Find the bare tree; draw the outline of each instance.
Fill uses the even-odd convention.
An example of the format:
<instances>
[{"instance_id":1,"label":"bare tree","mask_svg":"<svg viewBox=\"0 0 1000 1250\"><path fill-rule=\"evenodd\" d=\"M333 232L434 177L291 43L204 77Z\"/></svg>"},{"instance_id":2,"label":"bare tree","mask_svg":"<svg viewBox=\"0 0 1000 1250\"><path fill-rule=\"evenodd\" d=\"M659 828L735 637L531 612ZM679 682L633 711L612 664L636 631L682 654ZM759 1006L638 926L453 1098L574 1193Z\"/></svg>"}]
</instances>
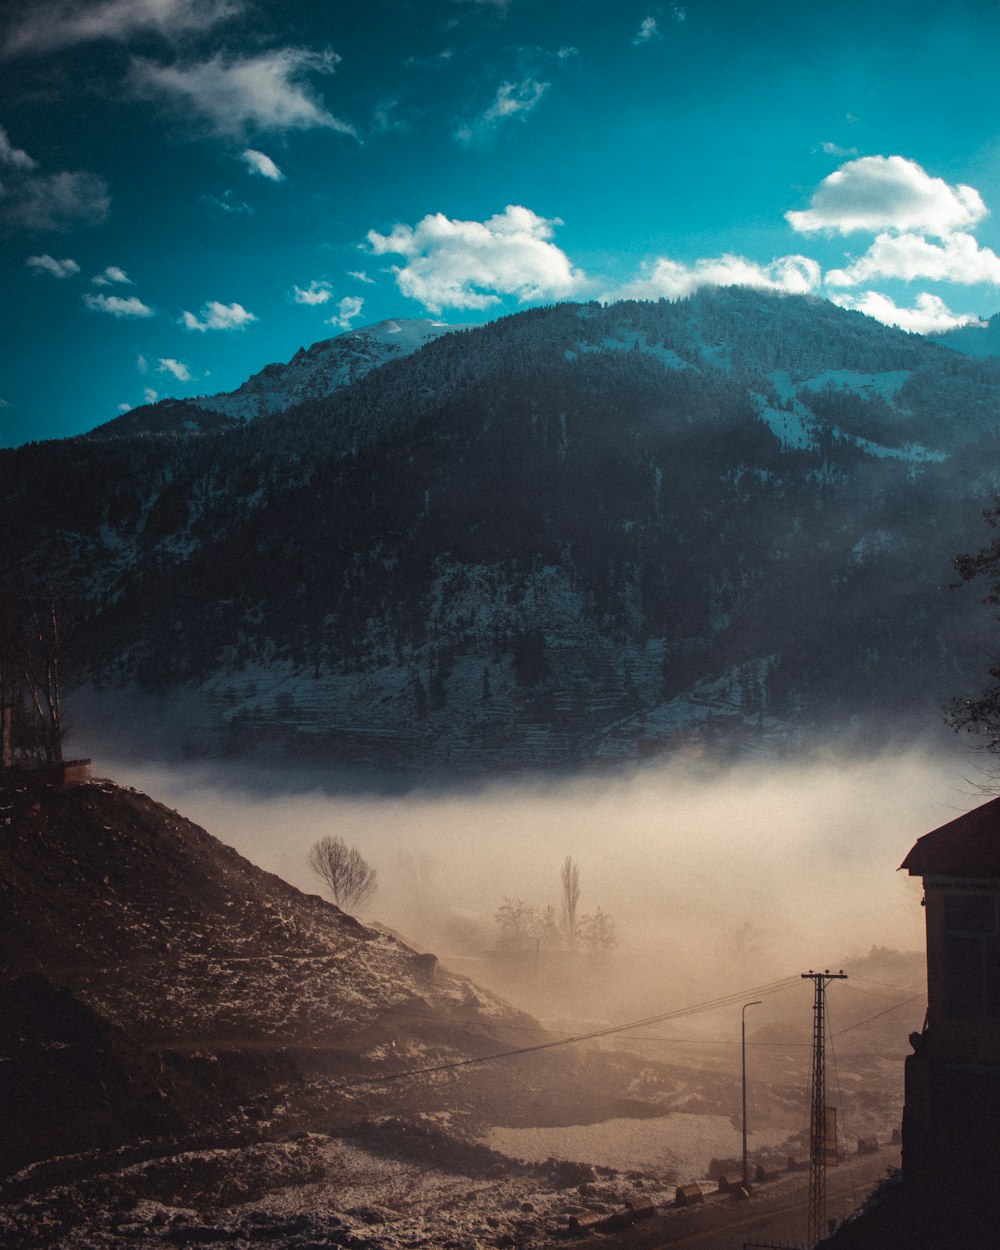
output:
<instances>
[{"instance_id":1,"label":"bare tree","mask_svg":"<svg viewBox=\"0 0 1000 1250\"><path fill-rule=\"evenodd\" d=\"M0 619L0 703L9 710L10 721L6 727L11 739L5 746L22 760L49 765L60 765L65 727L62 716L60 670L62 642L54 595L50 588L48 601L43 608L29 601L20 612L12 601L5 601Z\"/></svg>"},{"instance_id":2,"label":"bare tree","mask_svg":"<svg viewBox=\"0 0 1000 1250\"><path fill-rule=\"evenodd\" d=\"M501 905L493 915L499 931L499 945L505 949L515 951L528 949L531 936L531 929L536 913L534 908L517 897L505 896Z\"/></svg>"},{"instance_id":3,"label":"bare tree","mask_svg":"<svg viewBox=\"0 0 1000 1250\"><path fill-rule=\"evenodd\" d=\"M359 907L373 895L377 888L377 873L365 860L355 846L349 846L338 836L325 836L311 847L307 859L309 867L325 882L338 906L346 907L351 906Z\"/></svg>"},{"instance_id":4,"label":"bare tree","mask_svg":"<svg viewBox=\"0 0 1000 1250\"><path fill-rule=\"evenodd\" d=\"M574 950L577 926L576 918L580 894L579 877L579 866L571 857L567 856L560 871L562 908L562 920L566 938L567 949Z\"/></svg>"}]
</instances>

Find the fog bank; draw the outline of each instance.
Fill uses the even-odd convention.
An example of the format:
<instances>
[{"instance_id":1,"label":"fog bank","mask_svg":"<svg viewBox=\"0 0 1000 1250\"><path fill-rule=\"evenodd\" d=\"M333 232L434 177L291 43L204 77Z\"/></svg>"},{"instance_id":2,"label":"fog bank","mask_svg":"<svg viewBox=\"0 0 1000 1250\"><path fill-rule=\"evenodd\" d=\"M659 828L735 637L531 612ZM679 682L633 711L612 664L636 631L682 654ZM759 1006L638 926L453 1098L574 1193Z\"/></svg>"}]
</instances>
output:
<instances>
[{"instance_id":1,"label":"fog bank","mask_svg":"<svg viewBox=\"0 0 1000 1250\"><path fill-rule=\"evenodd\" d=\"M335 833L359 848L379 873L379 891L364 913L445 956L495 944L494 913L505 896L559 908L559 868L567 854L580 865L581 915L600 908L615 918L621 954L686 970L686 983L726 967L725 981L748 985L805 968L830 966L875 945L914 950L924 946L920 884L896 870L915 838L984 800L964 778L972 771L968 752L948 757L917 750L874 758L817 760L777 765L743 764L725 770L674 762L627 774L495 783L472 791L412 792L404 796L332 795L319 791L267 794L257 773L252 794L223 765L186 768L95 761L95 767L177 809L255 862L310 893L323 891L304 861L313 841Z\"/></svg>"}]
</instances>

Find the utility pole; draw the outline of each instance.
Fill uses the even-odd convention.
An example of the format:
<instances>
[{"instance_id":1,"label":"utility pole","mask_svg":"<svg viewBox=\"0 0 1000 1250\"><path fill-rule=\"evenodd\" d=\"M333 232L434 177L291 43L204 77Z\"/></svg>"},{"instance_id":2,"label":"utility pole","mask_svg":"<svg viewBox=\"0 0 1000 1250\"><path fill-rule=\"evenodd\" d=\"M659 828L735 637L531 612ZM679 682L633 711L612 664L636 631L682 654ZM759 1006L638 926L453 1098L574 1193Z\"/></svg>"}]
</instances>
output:
<instances>
[{"instance_id":1,"label":"utility pole","mask_svg":"<svg viewBox=\"0 0 1000 1250\"><path fill-rule=\"evenodd\" d=\"M843 972L831 973L828 969L823 972L810 971L801 975L803 979L811 979L815 986L812 1061L812 1096L810 1120L810 1167L807 1246L811 1248L825 1235L826 1183L826 1119L825 1052L825 988L829 981L848 978Z\"/></svg>"},{"instance_id":2,"label":"utility pole","mask_svg":"<svg viewBox=\"0 0 1000 1250\"><path fill-rule=\"evenodd\" d=\"M761 1004L761 1000L755 1000L743 1005L741 1016L742 1089L742 1177L744 1190L749 1193L747 1131L747 1078L746 1055L746 1028L745 1013L748 1007Z\"/></svg>"}]
</instances>

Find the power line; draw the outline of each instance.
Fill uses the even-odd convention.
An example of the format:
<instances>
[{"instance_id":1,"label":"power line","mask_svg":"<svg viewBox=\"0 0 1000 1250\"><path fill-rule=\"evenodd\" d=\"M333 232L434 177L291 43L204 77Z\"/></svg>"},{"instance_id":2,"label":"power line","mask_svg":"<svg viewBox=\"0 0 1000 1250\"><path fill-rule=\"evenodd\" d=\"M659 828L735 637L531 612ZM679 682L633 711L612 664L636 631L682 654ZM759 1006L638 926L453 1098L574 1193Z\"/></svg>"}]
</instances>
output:
<instances>
[{"instance_id":1,"label":"power line","mask_svg":"<svg viewBox=\"0 0 1000 1250\"><path fill-rule=\"evenodd\" d=\"M484 1056L474 1057L393 1073L349 1079L345 1084L381 1084L417 1076L434 1074L549 1050L620 1033L633 1029L706 1012L743 1001L747 994L774 994L794 985L799 978L787 977L779 981L691 1006L630 1022L525 1047L514 1048Z\"/></svg>"}]
</instances>

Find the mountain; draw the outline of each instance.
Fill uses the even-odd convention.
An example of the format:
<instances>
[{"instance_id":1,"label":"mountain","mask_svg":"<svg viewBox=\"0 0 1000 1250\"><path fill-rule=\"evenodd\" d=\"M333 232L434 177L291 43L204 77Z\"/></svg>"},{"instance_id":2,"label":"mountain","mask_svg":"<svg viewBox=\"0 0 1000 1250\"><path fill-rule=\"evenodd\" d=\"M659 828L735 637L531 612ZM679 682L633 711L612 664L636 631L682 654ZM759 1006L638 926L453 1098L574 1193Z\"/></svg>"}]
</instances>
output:
<instances>
[{"instance_id":1,"label":"mountain","mask_svg":"<svg viewBox=\"0 0 1000 1250\"><path fill-rule=\"evenodd\" d=\"M183 400L169 399L136 408L96 428L90 438L120 437L141 434L188 434L206 432L283 411L307 400L322 400L390 360L407 356L439 336L465 328L426 319L392 319L315 343L309 349L301 348L287 364L273 364L265 367L232 392Z\"/></svg>"},{"instance_id":2,"label":"mountain","mask_svg":"<svg viewBox=\"0 0 1000 1250\"><path fill-rule=\"evenodd\" d=\"M78 722L132 744L187 754L253 754L305 763L470 771L585 764L641 757L692 745L717 751L787 750L834 732L872 741L939 724L942 703L979 685L993 646L990 622L973 591L951 590L953 554L981 545L981 514L999 488L1000 360L975 360L819 300L738 289L705 291L675 304L555 305L433 340L330 393L240 425L187 438L85 438L31 446L0 455L0 519L19 578L54 587L64 606L67 676L78 692Z\"/></svg>"},{"instance_id":3,"label":"mountain","mask_svg":"<svg viewBox=\"0 0 1000 1250\"><path fill-rule=\"evenodd\" d=\"M941 345L971 356L980 358L1000 356L1000 313L993 315L984 325L967 326L931 337L933 341Z\"/></svg>"}]
</instances>

